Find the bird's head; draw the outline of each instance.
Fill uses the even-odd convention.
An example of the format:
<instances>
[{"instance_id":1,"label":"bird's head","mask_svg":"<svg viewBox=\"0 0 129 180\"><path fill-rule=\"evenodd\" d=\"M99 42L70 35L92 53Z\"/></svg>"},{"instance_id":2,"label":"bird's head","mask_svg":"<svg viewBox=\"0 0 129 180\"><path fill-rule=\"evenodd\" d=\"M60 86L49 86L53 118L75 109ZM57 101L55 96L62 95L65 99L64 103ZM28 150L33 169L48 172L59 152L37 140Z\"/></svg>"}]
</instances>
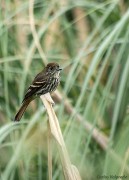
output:
<instances>
[{"instance_id":1,"label":"bird's head","mask_svg":"<svg viewBox=\"0 0 129 180\"><path fill-rule=\"evenodd\" d=\"M46 68L45 68L47 73L51 74L52 75L59 75L60 71L62 70L59 65L58 63L53 63L55 62L47 64Z\"/></svg>"}]
</instances>

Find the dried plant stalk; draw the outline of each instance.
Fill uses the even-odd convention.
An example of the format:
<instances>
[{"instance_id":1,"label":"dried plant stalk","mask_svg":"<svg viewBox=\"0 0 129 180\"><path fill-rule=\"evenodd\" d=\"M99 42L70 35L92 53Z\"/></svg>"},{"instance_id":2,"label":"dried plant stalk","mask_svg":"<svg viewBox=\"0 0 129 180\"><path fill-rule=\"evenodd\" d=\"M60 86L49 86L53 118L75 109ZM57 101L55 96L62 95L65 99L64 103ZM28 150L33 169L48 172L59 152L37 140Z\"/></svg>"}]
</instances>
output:
<instances>
[{"instance_id":1,"label":"dried plant stalk","mask_svg":"<svg viewBox=\"0 0 129 180\"><path fill-rule=\"evenodd\" d=\"M66 180L81 180L80 174L79 173L77 169L74 165L71 164L67 150L65 144L60 127L58 121L57 117L52 106L51 101L52 103L52 99L50 95L51 94L47 94L47 98L43 95L40 97L47 111L49 118L49 122L51 133L54 138L56 141L56 145L57 145L61 160L64 176ZM49 95L49 99L48 97Z\"/></svg>"},{"instance_id":2,"label":"dried plant stalk","mask_svg":"<svg viewBox=\"0 0 129 180\"><path fill-rule=\"evenodd\" d=\"M47 128L48 126L48 135L47 139L48 143L48 165L49 169L48 170L48 174L49 180L52 180L52 150L51 137L50 125L48 122L47 126L48 124Z\"/></svg>"}]
</instances>

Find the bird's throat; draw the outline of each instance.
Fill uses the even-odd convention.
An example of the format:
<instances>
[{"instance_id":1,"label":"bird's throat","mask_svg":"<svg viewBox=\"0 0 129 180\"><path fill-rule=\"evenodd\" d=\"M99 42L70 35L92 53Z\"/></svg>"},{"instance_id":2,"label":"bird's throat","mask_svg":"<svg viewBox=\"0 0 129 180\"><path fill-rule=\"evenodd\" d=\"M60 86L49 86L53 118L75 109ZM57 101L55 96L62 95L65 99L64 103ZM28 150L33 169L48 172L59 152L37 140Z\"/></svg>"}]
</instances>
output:
<instances>
[{"instance_id":1,"label":"bird's throat","mask_svg":"<svg viewBox=\"0 0 129 180\"><path fill-rule=\"evenodd\" d=\"M54 78L59 78L60 71L59 73L59 71L54 74Z\"/></svg>"}]
</instances>

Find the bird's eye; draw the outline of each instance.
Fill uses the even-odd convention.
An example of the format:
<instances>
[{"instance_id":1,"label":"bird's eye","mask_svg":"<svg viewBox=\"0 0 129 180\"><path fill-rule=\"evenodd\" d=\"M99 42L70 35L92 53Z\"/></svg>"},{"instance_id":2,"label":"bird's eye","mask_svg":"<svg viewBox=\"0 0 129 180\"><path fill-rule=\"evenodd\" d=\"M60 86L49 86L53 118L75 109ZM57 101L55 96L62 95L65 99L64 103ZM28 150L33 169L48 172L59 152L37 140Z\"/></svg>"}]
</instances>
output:
<instances>
[{"instance_id":1,"label":"bird's eye","mask_svg":"<svg viewBox=\"0 0 129 180\"><path fill-rule=\"evenodd\" d=\"M57 68L59 68L59 65L57 65Z\"/></svg>"}]
</instances>

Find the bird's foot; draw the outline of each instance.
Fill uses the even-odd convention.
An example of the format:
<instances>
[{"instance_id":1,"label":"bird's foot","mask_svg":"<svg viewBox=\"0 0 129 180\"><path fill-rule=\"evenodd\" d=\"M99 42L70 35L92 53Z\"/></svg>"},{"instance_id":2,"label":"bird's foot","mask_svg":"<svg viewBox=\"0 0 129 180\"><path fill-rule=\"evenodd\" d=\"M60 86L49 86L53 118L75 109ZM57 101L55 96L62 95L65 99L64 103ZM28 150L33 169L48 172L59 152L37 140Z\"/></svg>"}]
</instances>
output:
<instances>
[{"instance_id":1,"label":"bird's foot","mask_svg":"<svg viewBox=\"0 0 129 180\"><path fill-rule=\"evenodd\" d=\"M47 100L50 104L51 103L52 106L56 105L55 104L55 103L52 98L51 99L50 93L46 93L45 95L44 93L44 96Z\"/></svg>"}]
</instances>

